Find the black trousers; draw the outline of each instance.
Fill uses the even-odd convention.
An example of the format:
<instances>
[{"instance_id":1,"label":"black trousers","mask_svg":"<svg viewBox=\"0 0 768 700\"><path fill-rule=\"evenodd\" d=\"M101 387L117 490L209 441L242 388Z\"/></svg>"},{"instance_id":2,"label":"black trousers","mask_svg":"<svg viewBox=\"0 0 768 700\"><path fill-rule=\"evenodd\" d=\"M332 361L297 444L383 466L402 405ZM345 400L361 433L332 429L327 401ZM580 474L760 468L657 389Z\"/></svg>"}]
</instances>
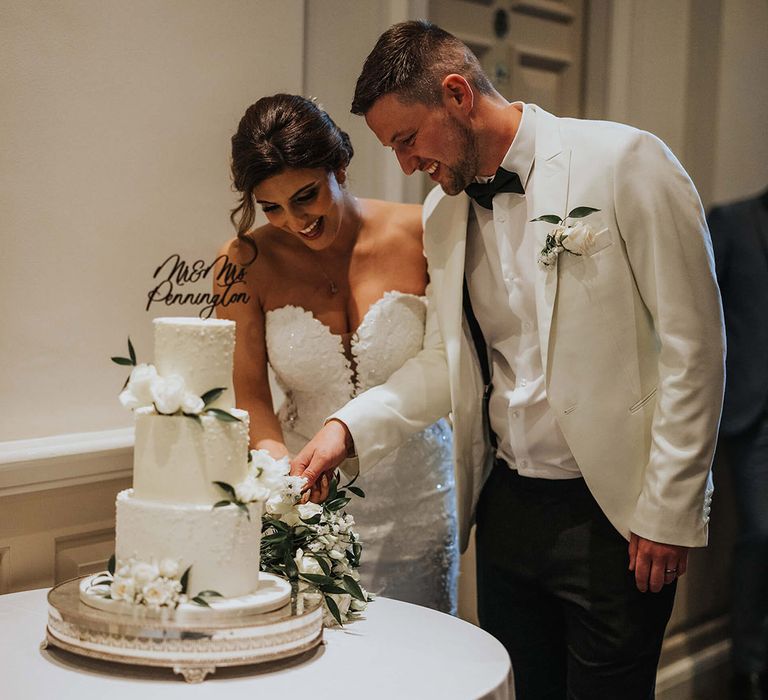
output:
<instances>
[{"instance_id":1,"label":"black trousers","mask_svg":"<svg viewBox=\"0 0 768 700\"><path fill-rule=\"evenodd\" d=\"M578 700L652 700L662 639L674 602L675 584L667 585L658 593L640 593L635 586L634 573L628 570L628 544L603 515L583 479L561 480L530 479L498 462L483 490L477 510L477 559L478 611L481 626L504 644L512 660L517 700L573 699Z\"/></svg>"}]
</instances>

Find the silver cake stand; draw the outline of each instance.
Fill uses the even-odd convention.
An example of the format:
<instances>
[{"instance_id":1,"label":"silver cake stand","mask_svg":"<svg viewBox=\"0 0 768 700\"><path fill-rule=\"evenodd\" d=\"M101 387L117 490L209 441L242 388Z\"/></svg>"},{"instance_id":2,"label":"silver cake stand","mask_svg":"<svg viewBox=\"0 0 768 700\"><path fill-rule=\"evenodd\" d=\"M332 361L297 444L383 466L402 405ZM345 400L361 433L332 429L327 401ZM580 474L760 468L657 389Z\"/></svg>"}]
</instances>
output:
<instances>
[{"instance_id":1,"label":"silver cake stand","mask_svg":"<svg viewBox=\"0 0 768 700\"><path fill-rule=\"evenodd\" d=\"M49 645L86 657L125 664L170 668L190 683L201 682L218 667L237 666L262 663L299 655L322 643L323 597L316 589L302 583L300 591L294 586L290 603L275 611L217 621L215 612L211 611L210 619L183 623L175 622L171 610L165 615L150 615L143 609L137 609L134 614L124 614L96 609L82 602L79 593L80 577L57 585L48 594L48 620L43 648Z\"/></svg>"}]
</instances>

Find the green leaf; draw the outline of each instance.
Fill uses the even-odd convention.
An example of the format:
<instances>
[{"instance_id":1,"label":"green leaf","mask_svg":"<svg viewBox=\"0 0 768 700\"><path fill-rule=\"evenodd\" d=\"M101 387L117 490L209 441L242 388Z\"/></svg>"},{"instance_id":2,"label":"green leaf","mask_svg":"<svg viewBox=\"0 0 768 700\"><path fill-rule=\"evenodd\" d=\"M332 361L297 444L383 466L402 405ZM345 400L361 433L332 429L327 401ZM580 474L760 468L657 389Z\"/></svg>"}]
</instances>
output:
<instances>
[{"instance_id":1,"label":"green leaf","mask_svg":"<svg viewBox=\"0 0 768 700\"><path fill-rule=\"evenodd\" d=\"M129 358L114 356L110 358L115 364L126 366L130 366L134 364Z\"/></svg>"},{"instance_id":2,"label":"green leaf","mask_svg":"<svg viewBox=\"0 0 768 700\"><path fill-rule=\"evenodd\" d=\"M530 221L532 222L545 221L545 222L557 225L562 223L562 219L555 215L544 215Z\"/></svg>"},{"instance_id":3,"label":"green leaf","mask_svg":"<svg viewBox=\"0 0 768 700\"><path fill-rule=\"evenodd\" d=\"M131 362L131 364L135 366L136 364L136 356L130 337L128 337L128 345L129 355Z\"/></svg>"},{"instance_id":4,"label":"green leaf","mask_svg":"<svg viewBox=\"0 0 768 700\"><path fill-rule=\"evenodd\" d=\"M202 429L203 425L203 424L200 416L196 414L193 414L183 413L184 416L194 420Z\"/></svg>"},{"instance_id":5,"label":"green leaf","mask_svg":"<svg viewBox=\"0 0 768 700\"><path fill-rule=\"evenodd\" d=\"M335 602L330 596L326 595L324 597L325 603L329 611L339 625L339 626L343 626L339 609Z\"/></svg>"},{"instance_id":6,"label":"green leaf","mask_svg":"<svg viewBox=\"0 0 768 700\"><path fill-rule=\"evenodd\" d=\"M212 590L206 590L198 593L197 596L200 597L214 597L223 598L224 596L220 593L216 591Z\"/></svg>"},{"instance_id":7,"label":"green leaf","mask_svg":"<svg viewBox=\"0 0 768 700\"><path fill-rule=\"evenodd\" d=\"M294 560L290 552L287 552L284 559L284 567L286 575L289 579L294 580L298 578L299 574L298 569Z\"/></svg>"},{"instance_id":8,"label":"green leaf","mask_svg":"<svg viewBox=\"0 0 768 700\"><path fill-rule=\"evenodd\" d=\"M189 575L191 568L191 564L184 572L181 577L180 581L181 587L181 593L185 594L187 590Z\"/></svg>"},{"instance_id":9,"label":"green leaf","mask_svg":"<svg viewBox=\"0 0 768 700\"><path fill-rule=\"evenodd\" d=\"M216 503L211 507L213 508L217 508L226 506L233 505L233 502L229 500L221 500Z\"/></svg>"},{"instance_id":10,"label":"green leaf","mask_svg":"<svg viewBox=\"0 0 768 700\"><path fill-rule=\"evenodd\" d=\"M116 555L113 553L108 560L107 569L110 574L114 576L115 572L116 564Z\"/></svg>"},{"instance_id":11,"label":"green leaf","mask_svg":"<svg viewBox=\"0 0 768 700\"><path fill-rule=\"evenodd\" d=\"M324 575L316 574L301 573L300 577L305 580L316 585L333 585L335 582L333 578Z\"/></svg>"},{"instance_id":12,"label":"green leaf","mask_svg":"<svg viewBox=\"0 0 768 700\"><path fill-rule=\"evenodd\" d=\"M329 488L329 493L326 502L335 500L337 498L338 484L338 479L334 476L331 480Z\"/></svg>"},{"instance_id":13,"label":"green leaf","mask_svg":"<svg viewBox=\"0 0 768 700\"><path fill-rule=\"evenodd\" d=\"M336 511L341 509L348 504L351 499L347 497L345 498L337 498L331 501L326 501L323 507L330 511Z\"/></svg>"},{"instance_id":14,"label":"green leaf","mask_svg":"<svg viewBox=\"0 0 768 700\"><path fill-rule=\"evenodd\" d=\"M210 608L211 607L207 601L206 602L205 598L199 595L194 597L191 600L192 602L204 607Z\"/></svg>"},{"instance_id":15,"label":"green leaf","mask_svg":"<svg viewBox=\"0 0 768 700\"><path fill-rule=\"evenodd\" d=\"M358 583L349 575L345 574L343 577L344 586L346 590L352 597L357 599L365 603L365 596L362 591Z\"/></svg>"},{"instance_id":16,"label":"green leaf","mask_svg":"<svg viewBox=\"0 0 768 700\"><path fill-rule=\"evenodd\" d=\"M301 522L305 523L307 525L315 525L319 523L321 519L321 514L318 513L310 518L306 519L300 518Z\"/></svg>"},{"instance_id":17,"label":"green leaf","mask_svg":"<svg viewBox=\"0 0 768 700\"><path fill-rule=\"evenodd\" d=\"M251 450L249 448L247 458L247 463L249 464L252 462L253 458Z\"/></svg>"},{"instance_id":18,"label":"green leaf","mask_svg":"<svg viewBox=\"0 0 768 700\"><path fill-rule=\"evenodd\" d=\"M326 576L331 576L331 565L328 560L324 557L320 555L314 553L309 555L307 555L315 559L318 563Z\"/></svg>"},{"instance_id":19,"label":"green leaf","mask_svg":"<svg viewBox=\"0 0 768 700\"><path fill-rule=\"evenodd\" d=\"M350 481L344 486L341 488L348 488L354 484L356 482L360 475L359 471L351 481Z\"/></svg>"},{"instance_id":20,"label":"green leaf","mask_svg":"<svg viewBox=\"0 0 768 700\"><path fill-rule=\"evenodd\" d=\"M365 494L363 490L358 487L352 486L348 486L347 489L357 496L361 498L365 498Z\"/></svg>"},{"instance_id":21,"label":"green leaf","mask_svg":"<svg viewBox=\"0 0 768 700\"><path fill-rule=\"evenodd\" d=\"M213 483L218 486L228 494L233 500L237 500L235 491L234 487L227 483L222 481L213 481Z\"/></svg>"},{"instance_id":22,"label":"green leaf","mask_svg":"<svg viewBox=\"0 0 768 700\"><path fill-rule=\"evenodd\" d=\"M208 415L212 415L216 418L224 422L242 422L241 419L221 409L215 408L209 408L204 411Z\"/></svg>"},{"instance_id":23,"label":"green leaf","mask_svg":"<svg viewBox=\"0 0 768 700\"><path fill-rule=\"evenodd\" d=\"M218 399L221 395L226 389L226 387L217 387L219 388L214 388L204 393L201 398L206 406L211 403Z\"/></svg>"},{"instance_id":24,"label":"green leaf","mask_svg":"<svg viewBox=\"0 0 768 700\"><path fill-rule=\"evenodd\" d=\"M236 505L244 512L246 516L249 521L251 520L250 512L246 504L237 502Z\"/></svg>"},{"instance_id":25,"label":"green leaf","mask_svg":"<svg viewBox=\"0 0 768 700\"><path fill-rule=\"evenodd\" d=\"M325 585L320 585L319 587L322 593L330 593L342 595L347 595L348 591L338 585L334 584L329 584Z\"/></svg>"},{"instance_id":26,"label":"green leaf","mask_svg":"<svg viewBox=\"0 0 768 700\"><path fill-rule=\"evenodd\" d=\"M584 206L575 208L568 214L567 218L582 218L594 212L601 211L598 209Z\"/></svg>"}]
</instances>

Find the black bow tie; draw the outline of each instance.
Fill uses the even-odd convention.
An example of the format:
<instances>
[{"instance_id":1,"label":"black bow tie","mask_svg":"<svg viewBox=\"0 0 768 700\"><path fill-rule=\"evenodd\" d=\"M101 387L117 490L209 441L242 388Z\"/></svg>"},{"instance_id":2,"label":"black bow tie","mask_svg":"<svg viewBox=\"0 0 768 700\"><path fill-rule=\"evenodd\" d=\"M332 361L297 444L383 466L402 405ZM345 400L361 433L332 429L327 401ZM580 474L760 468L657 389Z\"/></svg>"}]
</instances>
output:
<instances>
[{"instance_id":1,"label":"black bow tie","mask_svg":"<svg viewBox=\"0 0 768 700\"><path fill-rule=\"evenodd\" d=\"M473 183L467 186L465 190L466 194L473 199L481 206L487 209L492 209L492 201L494 196L500 192L511 192L520 194L524 194L524 189L517 173L510 172L500 167L492 180L486 183Z\"/></svg>"}]
</instances>

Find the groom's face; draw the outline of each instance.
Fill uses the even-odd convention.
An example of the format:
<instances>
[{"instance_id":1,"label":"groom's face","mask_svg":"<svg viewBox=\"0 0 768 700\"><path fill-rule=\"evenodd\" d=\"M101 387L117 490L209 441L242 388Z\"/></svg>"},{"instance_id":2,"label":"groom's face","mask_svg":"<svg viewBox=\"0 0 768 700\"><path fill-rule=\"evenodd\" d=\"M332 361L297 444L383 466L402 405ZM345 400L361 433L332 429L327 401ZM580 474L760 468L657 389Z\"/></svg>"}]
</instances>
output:
<instances>
[{"instance_id":1,"label":"groom's face","mask_svg":"<svg viewBox=\"0 0 768 700\"><path fill-rule=\"evenodd\" d=\"M456 195L473 181L478 172L478 149L474 133L442 105L430 106L420 103L405 104L391 93L378 99L365 116L367 124L384 146L392 148L403 171L408 175L416 171L426 172L434 182L438 182L448 195Z\"/></svg>"}]
</instances>

